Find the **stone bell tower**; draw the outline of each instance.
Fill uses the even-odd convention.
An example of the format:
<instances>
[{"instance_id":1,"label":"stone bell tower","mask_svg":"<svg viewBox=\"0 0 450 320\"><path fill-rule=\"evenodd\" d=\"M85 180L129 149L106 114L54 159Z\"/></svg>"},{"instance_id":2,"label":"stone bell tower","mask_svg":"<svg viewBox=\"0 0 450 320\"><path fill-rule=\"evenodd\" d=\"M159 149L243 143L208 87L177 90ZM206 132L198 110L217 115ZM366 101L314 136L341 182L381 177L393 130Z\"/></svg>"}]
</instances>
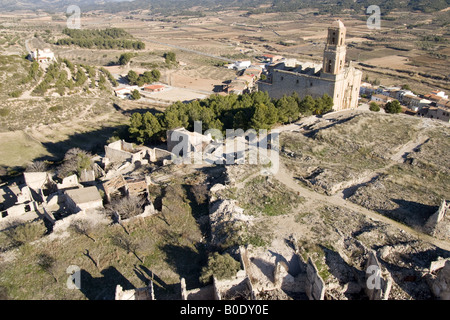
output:
<instances>
[{"instance_id":1,"label":"stone bell tower","mask_svg":"<svg viewBox=\"0 0 450 320\"><path fill-rule=\"evenodd\" d=\"M325 47L323 59L323 67L322 71L327 74L335 75L339 74L344 70L346 54L346 44L345 46L346 29L344 25L341 20L337 20L333 22L332 26L328 28L328 32L327 43Z\"/></svg>"}]
</instances>

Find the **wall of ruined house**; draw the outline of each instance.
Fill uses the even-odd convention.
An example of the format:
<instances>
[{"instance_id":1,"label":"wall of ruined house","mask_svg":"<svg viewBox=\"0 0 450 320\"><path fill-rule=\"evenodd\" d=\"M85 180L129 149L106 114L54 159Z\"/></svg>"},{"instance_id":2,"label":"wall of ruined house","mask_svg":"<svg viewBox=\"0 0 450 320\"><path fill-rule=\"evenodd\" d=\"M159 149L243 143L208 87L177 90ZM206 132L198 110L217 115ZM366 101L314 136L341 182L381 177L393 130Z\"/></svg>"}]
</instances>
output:
<instances>
[{"instance_id":1,"label":"wall of ruined house","mask_svg":"<svg viewBox=\"0 0 450 320\"><path fill-rule=\"evenodd\" d=\"M116 162L131 161L132 157L132 154L129 152L121 150L114 149L108 146L105 146L105 157L107 158L112 162Z\"/></svg>"},{"instance_id":2,"label":"wall of ruined house","mask_svg":"<svg viewBox=\"0 0 450 320\"><path fill-rule=\"evenodd\" d=\"M450 203L447 203L447 201L443 200L439 208L427 221L424 227L425 232L429 233L429 234L433 235L438 225L446 215L446 214L450 209Z\"/></svg>"},{"instance_id":3,"label":"wall of ruined house","mask_svg":"<svg viewBox=\"0 0 450 320\"><path fill-rule=\"evenodd\" d=\"M392 279L389 274L385 270L384 273L381 265L378 260L374 251L369 251L368 260L366 266L366 286L365 291L370 300L387 300L392 286ZM375 286L374 288L369 288L368 283L370 282L374 284L373 280L374 278L373 267L377 268L380 272L380 276L379 287Z\"/></svg>"},{"instance_id":4,"label":"wall of ruined house","mask_svg":"<svg viewBox=\"0 0 450 320\"><path fill-rule=\"evenodd\" d=\"M79 183L77 175L73 174L75 175L72 175L63 179L61 184L57 184L57 189L60 190L72 189L82 187Z\"/></svg>"},{"instance_id":5,"label":"wall of ruined house","mask_svg":"<svg viewBox=\"0 0 450 320\"><path fill-rule=\"evenodd\" d=\"M316 267L310 257L307 263L307 276L305 286L305 292L310 300L324 300L325 290L325 284L323 280L320 276Z\"/></svg>"},{"instance_id":6,"label":"wall of ruined house","mask_svg":"<svg viewBox=\"0 0 450 320\"><path fill-rule=\"evenodd\" d=\"M223 300L221 299L229 300L233 300L236 298L243 297L247 299L251 298L252 287L249 279L245 271L241 270L237 272L236 276L230 279L219 280L214 277L213 278L214 292L215 300Z\"/></svg>"},{"instance_id":7,"label":"wall of ruined house","mask_svg":"<svg viewBox=\"0 0 450 320\"><path fill-rule=\"evenodd\" d=\"M435 297L441 300L450 300L450 260L445 258L445 262L443 267L439 269L433 271L434 274L430 276L427 280L430 287L431 291Z\"/></svg>"},{"instance_id":8,"label":"wall of ruined house","mask_svg":"<svg viewBox=\"0 0 450 320\"><path fill-rule=\"evenodd\" d=\"M166 150L161 149L157 148L154 148L154 159L156 159L152 162L155 162L165 160L171 160L172 158L172 153Z\"/></svg>"},{"instance_id":9,"label":"wall of ruined house","mask_svg":"<svg viewBox=\"0 0 450 320\"><path fill-rule=\"evenodd\" d=\"M70 197L71 196L66 195L66 203L71 213L75 214L81 212L85 212L89 210L93 210L96 209L103 207L103 202L101 199L93 201L83 203L79 204L75 203Z\"/></svg>"},{"instance_id":10,"label":"wall of ruined house","mask_svg":"<svg viewBox=\"0 0 450 320\"><path fill-rule=\"evenodd\" d=\"M123 290L122 286L118 285L117 285L115 293L115 300L155 300L153 288L153 283L151 280L149 287L127 290Z\"/></svg>"},{"instance_id":11,"label":"wall of ruined house","mask_svg":"<svg viewBox=\"0 0 450 320\"><path fill-rule=\"evenodd\" d=\"M33 201L33 202L17 204L8 208L6 211L8 216L4 218L16 218L21 216L29 212L34 212L38 210L36 202Z\"/></svg>"}]
</instances>

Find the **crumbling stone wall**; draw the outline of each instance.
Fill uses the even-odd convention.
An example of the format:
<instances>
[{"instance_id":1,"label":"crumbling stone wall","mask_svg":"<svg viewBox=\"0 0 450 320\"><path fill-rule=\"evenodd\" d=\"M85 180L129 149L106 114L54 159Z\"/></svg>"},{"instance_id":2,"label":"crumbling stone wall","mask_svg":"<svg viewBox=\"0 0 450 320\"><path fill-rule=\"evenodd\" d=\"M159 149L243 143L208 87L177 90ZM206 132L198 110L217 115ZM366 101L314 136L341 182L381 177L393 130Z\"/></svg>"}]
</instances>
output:
<instances>
[{"instance_id":1,"label":"crumbling stone wall","mask_svg":"<svg viewBox=\"0 0 450 320\"><path fill-rule=\"evenodd\" d=\"M436 212L436 213L431 216L427 221L424 227L425 231L426 232L432 235L434 235L435 232L438 225L445 217L448 211L450 211L450 202L445 201L447 200L442 200L441 204L439 208Z\"/></svg>"},{"instance_id":2,"label":"crumbling stone wall","mask_svg":"<svg viewBox=\"0 0 450 320\"><path fill-rule=\"evenodd\" d=\"M133 145L122 140L118 140L118 141L112 143L106 146L105 147L105 155L110 161L115 162L131 161L133 157L133 154L134 150Z\"/></svg>"},{"instance_id":3,"label":"crumbling stone wall","mask_svg":"<svg viewBox=\"0 0 450 320\"><path fill-rule=\"evenodd\" d=\"M323 280L320 276L316 267L311 259L312 258L308 258L307 267L307 275L305 287L305 291L307 295L310 300L324 300L325 292L325 284Z\"/></svg>"},{"instance_id":4,"label":"crumbling stone wall","mask_svg":"<svg viewBox=\"0 0 450 320\"><path fill-rule=\"evenodd\" d=\"M153 151L154 159L150 158L152 162L154 162L166 160L171 160L173 154L170 152L169 151L157 148L154 148Z\"/></svg>"},{"instance_id":5,"label":"crumbling stone wall","mask_svg":"<svg viewBox=\"0 0 450 320\"><path fill-rule=\"evenodd\" d=\"M128 290L123 290L123 288L119 285L117 285L115 295L115 300L155 300L153 287L153 283L151 280L150 283L148 287Z\"/></svg>"},{"instance_id":6,"label":"crumbling stone wall","mask_svg":"<svg viewBox=\"0 0 450 320\"><path fill-rule=\"evenodd\" d=\"M450 259L441 259L431 264L430 269L430 275L427 280L430 287L431 291L436 298L443 300L450 300Z\"/></svg>"},{"instance_id":7,"label":"crumbling stone wall","mask_svg":"<svg viewBox=\"0 0 450 320\"><path fill-rule=\"evenodd\" d=\"M103 184L104 191L108 201L111 201L111 194L121 188L126 187L126 182L122 175L117 175L117 176Z\"/></svg>"}]
</instances>

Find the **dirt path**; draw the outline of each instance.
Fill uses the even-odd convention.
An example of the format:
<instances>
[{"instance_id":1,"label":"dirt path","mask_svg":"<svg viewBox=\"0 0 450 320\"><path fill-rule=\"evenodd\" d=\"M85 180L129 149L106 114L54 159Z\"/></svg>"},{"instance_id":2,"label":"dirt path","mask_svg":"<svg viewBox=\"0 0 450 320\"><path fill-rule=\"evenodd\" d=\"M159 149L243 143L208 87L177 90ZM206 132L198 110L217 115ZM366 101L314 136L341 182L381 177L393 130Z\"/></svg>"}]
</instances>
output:
<instances>
[{"instance_id":1,"label":"dirt path","mask_svg":"<svg viewBox=\"0 0 450 320\"><path fill-rule=\"evenodd\" d=\"M420 135L414 140L410 141L404 145L395 153L391 156L391 160L395 161L396 162L404 162L404 159L407 154L413 152L413 150L417 148L426 142L429 138L430 137Z\"/></svg>"},{"instance_id":2,"label":"dirt path","mask_svg":"<svg viewBox=\"0 0 450 320\"><path fill-rule=\"evenodd\" d=\"M346 200L339 195L327 196L310 190L298 184L292 174L286 169L282 163L280 163L280 167L278 173L273 177L283 184L300 195L306 198L308 202L333 205L334 206L344 207L348 209L362 214L376 221L380 221L397 228L421 240L432 244L445 250L450 251L450 243L447 241L439 240L432 237L407 226L368 209Z\"/></svg>"}]
</instances>

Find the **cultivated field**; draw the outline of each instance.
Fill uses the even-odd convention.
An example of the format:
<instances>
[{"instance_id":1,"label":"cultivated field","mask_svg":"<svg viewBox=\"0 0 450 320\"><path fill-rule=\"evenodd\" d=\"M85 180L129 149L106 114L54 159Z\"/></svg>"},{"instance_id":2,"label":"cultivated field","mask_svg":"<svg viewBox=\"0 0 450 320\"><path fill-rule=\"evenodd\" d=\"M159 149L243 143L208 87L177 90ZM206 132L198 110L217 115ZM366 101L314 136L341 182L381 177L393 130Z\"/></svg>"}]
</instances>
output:
<instances>
[{"instance_id":1,"label":"cultivated field","mask_svg":"<svg viewBox=\"0 0 450 320\"><path fill-rule=\"evenodd\" d=\"M208 95L225 81L233 79L236 75L235 71L219 66L227 60L250 59L256 62L256 57L266 53L276 53L287 57L321 62L327 28L336 17L342 19L347 27L347 59L362 63L363 77L366 81L378 81L386 85L397 85L408 84L415 92L426 93L434 89L450 90L447 76L449 48L446 11L431 14L419 13L393 12L381 22L381 30L369 30L366 25L366 17L346 14L341 16L317 15L310 10L289 13L247 14L243 11L224 11L196 17L151 15L148 11L142 10L138 12L111 14L96 12L83 13L81 23L82 29L116 27L126 29L135 39L145 42L145 50L133 51L136 55L127 66L121 67L107 65L117 61L121 53L134 50L85 49L74 46L55 46L55 41L63 37L61 31L67 25L64 13L27 12L7 13L0 14L0 24L2 31L0 38L0 55L9 57L5 71L1 79L0 96L4 97L0 111L0 132L25 130L35 141L46 142L38 135L34 136L37 127L48 126L55 137L59 135L51 126L60 123L67 130L78 123L87 130L96 127L99 121L108 122L110 118L120 118L122 123L127 123L122 111L143 110L157 108L161 110L171 102L190 100ZM130 69L140 73L157 67L161 72L161 81L176 88L156 95L156 99L134 102L113 98L112 91L61 97L54 94L50 97L33 97L30 93L37 84L36 80L21 86L20 81L28 67L28 62L22 60L27 46L31 49L49 47L57 57L68 59L74 63L108 68L115 77L124 77ZM167 65L162 55L170 50L176 53L178 65ZM11 167L23 165L25 160L16 161L13 157L2 162ZM12 97L16 90L22 94L17 98ZM6 144L2 144L3 153L8 150Z\"/></svg>"}]
</instances>

